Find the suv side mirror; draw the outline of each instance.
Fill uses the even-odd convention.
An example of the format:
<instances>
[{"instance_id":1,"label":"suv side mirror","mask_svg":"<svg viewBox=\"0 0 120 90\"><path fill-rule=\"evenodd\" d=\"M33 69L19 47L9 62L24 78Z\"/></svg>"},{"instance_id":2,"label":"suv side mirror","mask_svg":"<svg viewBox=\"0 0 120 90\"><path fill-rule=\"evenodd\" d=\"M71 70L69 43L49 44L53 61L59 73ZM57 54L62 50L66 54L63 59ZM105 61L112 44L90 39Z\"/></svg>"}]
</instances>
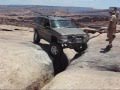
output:
<instances>
[{"instance_id":1,"label":"suv side mirror","mask_svg":"<svg viewBox=\"0 0 120 90\"><path fill-rule=\"evenodd\" d=\"M46 29L50 29L50 27L49 26L45 26Z\"/></svg>"},{"instance_id":2,"label":"suv side mirror","mask_svg":"<svg viewBox=\"0 0 120 90\"><path fill-rule=\"evenodd\" d=\"M44 26L46 29L50 29L50 27L49 23L45 23Z\"/></svg>"}]
</instances>

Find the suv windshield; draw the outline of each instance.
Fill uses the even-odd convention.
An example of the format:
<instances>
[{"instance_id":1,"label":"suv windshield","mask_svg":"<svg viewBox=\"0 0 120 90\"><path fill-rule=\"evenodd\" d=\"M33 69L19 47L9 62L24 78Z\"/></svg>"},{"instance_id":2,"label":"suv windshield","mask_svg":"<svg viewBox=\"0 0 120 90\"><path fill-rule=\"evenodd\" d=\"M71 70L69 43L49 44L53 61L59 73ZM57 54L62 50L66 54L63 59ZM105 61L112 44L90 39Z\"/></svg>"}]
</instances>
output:
<instances>
[{"instance_id":1,"label":"suv windshield","mask_svg":"<svg viewBox=\"0 0 120 90\"><path fill-rule=\"evenodd\" d=\"M71 20L51 20L51 27L55 28L59 28L63 27L68 28L76 28L75 22L74 24Z\"/></svg>"}]
</instances>

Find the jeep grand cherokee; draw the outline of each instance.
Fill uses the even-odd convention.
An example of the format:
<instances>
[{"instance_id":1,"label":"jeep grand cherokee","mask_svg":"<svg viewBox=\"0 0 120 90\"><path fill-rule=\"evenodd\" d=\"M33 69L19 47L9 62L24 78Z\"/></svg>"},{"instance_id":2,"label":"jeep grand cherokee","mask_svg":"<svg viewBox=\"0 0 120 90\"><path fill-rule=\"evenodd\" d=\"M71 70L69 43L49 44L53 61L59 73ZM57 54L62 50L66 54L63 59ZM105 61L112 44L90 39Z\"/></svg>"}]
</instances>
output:
<instances>
[{"instance_id":1,"label":"jeep grand cherokee","mask_svg":"<svg viewBox=\"0 0 120 90\"><path fill-rule=\"evenodd\" d=\"M50 43L50 51L51 55L56 56L60 55L61 53L62 51L63 53L63 48L69 48L73 49L79 53L80 52L86 50L87 46L87 41L88 43L89 38L88 34L83 31L82 29L78 28L77 27L73 21L71 19L59 17L49 16L40 16L42 17L37 17L35 20L36 25L34 31L34 39L33 39L36 44L40 42L40 39L44 39Z\"/></svg>"}]
</instances>

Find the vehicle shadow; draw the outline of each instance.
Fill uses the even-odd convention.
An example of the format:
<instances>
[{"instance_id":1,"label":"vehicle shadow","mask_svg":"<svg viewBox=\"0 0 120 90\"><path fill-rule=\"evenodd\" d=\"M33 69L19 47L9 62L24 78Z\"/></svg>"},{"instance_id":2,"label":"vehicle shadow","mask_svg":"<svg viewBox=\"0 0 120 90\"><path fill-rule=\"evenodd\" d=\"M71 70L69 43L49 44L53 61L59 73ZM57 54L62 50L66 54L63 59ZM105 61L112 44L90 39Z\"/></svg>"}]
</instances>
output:
<instances>
[{"instance_id":1,"label":"vehicle shadow","mask_svg":"<svg viewBox=\"0 0 120 90\"><path fill-rule=\"evenodd\" d=\"M40 44L36 44L38 45L46 52L52 61L54 70L54 75L56 75L61 72L65 70L69 64L70 63L78 58L84 54L86 52L82 52L78 54L75 54L73 58L70 60L68 58L64 52L60 55L62 56L56 57L51 56L49 49L50 49L50 45L48 44L38 43Z\"/></svg>"},{"instance_id":2,"label":"vehicle shadow","mask_svg":"<svg viewBox=\"0 0 120 90\"><path fill-rule=\"evenodd\" d=\"M68 65L69 65L69 61L67 57L64 53L65 52L62 53L60 57L54 57L50 55L50 50L49 52L50 45L49 44L45 44L39 43L40 44L36 44L38 45L46 52L52 61L53 62L54 74L55 75L65 70Z\"/></svg>"}]
</instances>

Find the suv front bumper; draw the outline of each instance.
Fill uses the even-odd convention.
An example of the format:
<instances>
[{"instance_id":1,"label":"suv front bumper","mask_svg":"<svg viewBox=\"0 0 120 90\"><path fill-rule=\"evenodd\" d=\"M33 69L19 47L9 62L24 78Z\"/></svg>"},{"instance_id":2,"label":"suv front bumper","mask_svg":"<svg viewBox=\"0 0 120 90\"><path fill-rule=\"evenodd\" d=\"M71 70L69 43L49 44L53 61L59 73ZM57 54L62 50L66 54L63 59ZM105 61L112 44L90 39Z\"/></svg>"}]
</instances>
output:
<instances>
[{"instance_id":1,"label":"suv front bumper","mask_svg":"<svg viewBox=\"0 0 120 90\"><path fill-rule=\"evenodd\" d=\"M88 40L77 40L72 42L68 40L69 41L63 42L64 41L59 42L62 46L64 48L71 48L72 49L83 44L88 42Z\"/></svg>"},{"instance_id":2,"label":"suv front bumper","mask_svg":"<svg viewBox=\"0 0 120 90\"><path fill-rule=\"evenodd\" d=\"M59 40L58 43L59 43L63 46L62 47L74 48L79 45L79 46L88 42L89 40L89 35L85 34L87 35L79 36L81 35L75 35L71 36L71 35L66 37Z\"/></svg>"}]
</instances>

